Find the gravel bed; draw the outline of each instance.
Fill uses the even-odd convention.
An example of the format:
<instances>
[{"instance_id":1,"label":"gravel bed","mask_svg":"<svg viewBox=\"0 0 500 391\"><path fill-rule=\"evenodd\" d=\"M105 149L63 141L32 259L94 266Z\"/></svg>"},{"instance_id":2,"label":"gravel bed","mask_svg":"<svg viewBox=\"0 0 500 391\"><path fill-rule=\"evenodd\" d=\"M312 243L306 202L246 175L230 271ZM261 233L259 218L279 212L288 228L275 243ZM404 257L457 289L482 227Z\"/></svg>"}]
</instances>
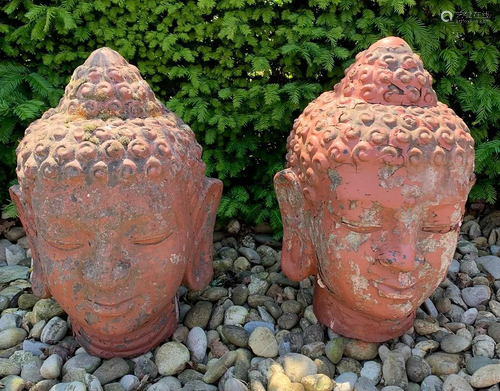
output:
<instances>
[{"instance_id":1,"label":"gravel bed","mask_svg":"<svg viewBox=\"0 0 500 391\"><path fill-rule=\"evenodd\" d=\"M465 217L455 255L446 278L427 301L419 308L412 328L399 338L379 344L344 338L319 324L312 310L313 277L295 283L282 275L280 264L280 242L274 241L266 225L244 232L238 221L231 221L227 227L214 233L214 277L210 285L200 293L179 287L181 321L173 336L151 352L131 359L116 358L105 360L87 354L71 336L71 326L65 313L53 299L40 299L32 294L28 278L31 256L23 229L14 227L0 241L0 388L4 391L30 390L35 391L133 391L137 390L166 391L180 390L187 391L354 391L419 391L465 391L475 389L500 391L500 211L491 211L478 218L471 214Z\"/></svg>"}]
</instances>

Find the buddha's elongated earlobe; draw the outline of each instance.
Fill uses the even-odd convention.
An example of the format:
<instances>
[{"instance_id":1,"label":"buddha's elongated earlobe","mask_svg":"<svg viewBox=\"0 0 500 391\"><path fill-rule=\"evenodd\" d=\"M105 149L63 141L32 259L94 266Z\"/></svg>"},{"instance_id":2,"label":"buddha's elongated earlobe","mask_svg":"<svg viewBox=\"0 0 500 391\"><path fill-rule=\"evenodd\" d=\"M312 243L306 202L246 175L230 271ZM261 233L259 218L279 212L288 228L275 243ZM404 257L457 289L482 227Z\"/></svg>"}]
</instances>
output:
<instances>
[{"instance_id":1,"label":"buddha's elongated earlobe","mask_svg":"<svg viewBox=\"0 0 500 391\"><path fill-rule=\"evenodd\" d=\"M29 205L26 203L21 202L22 196L22 192L19 185L10 187L10 195L16 207L19 217L27 235L32 253L33 261L33 271L31 277L33 292L36 296L43 298L52 297L45 282L45 276L41 267L36 245L37 232L33 214Z\"/></svg>"},{"instance_id":2,"label":"buddha's elongated earlobe","mask_svg":"<svg viewBox=\"0 0 500 391\"><path fill-rule=\"evenodd\" d=\"M282 269L286 276L292 280L300 281L307 277L316 273L316 258L310 233L307 223L305 201L301 187L297 177L292 170L287 169L277 173L274 179L274 185L278 200L282 217L284 230L283 246L281 262Z\"/></svg>"},{"instance_id":3,"label":"buddha's elongated earlobe","mask_svg":"<svg viewBox=\"0 0 500 391\"><path fill-rule=\"evenodd\" d=\"M222 181L211 178L204 178L203 187L201 193L195 194L194 198L202 201L197 205L188 205L194 210L190 211L192 217L191 228L194 240L191 254L184 274L183 283L188 285L189 288L195 291L202 290L210 281L213 273L212 260L212 253L213 231L218 207L222 192Z\"/></svg>"}]
</instances>

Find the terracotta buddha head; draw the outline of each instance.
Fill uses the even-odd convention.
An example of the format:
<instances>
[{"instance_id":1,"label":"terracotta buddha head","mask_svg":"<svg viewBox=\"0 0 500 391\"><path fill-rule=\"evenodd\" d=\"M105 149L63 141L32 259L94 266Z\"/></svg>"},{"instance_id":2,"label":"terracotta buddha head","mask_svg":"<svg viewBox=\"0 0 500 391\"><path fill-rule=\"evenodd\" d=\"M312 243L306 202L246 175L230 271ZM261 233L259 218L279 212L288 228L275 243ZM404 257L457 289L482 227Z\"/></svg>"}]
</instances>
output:
<instances>
[{"instance_id":1,"label":"terracotta buddha head","mask_svg":"<svg viewBox=\"0 0 500 391\"><path fill-rule=\"evenodd\" d=\"M453 256L466 200L473 183L474 143L466 124L446 105L439 103L431 86L432 80L421 60L402 39L390 37L376 43L356 57L356 61L345 72L345 77L332 91L326 92L310 103L295 123L287 145L287 169L278 173L274 181L284 225L282 268L289 279L300 280L315 274L314 308L318 320L342 335L367 341L379 342L398 336L411 327L417 308L429 297L445 276Z\"/></svg>"},{"instance_id":2,"label":"terracotta buddha head","mask_svg":"<svg viewBox=\"0 0 500 391\"><path fill-rule=\"evenodd\" d=\"M201 149L190 128L158 101L135 67L129 64L116 52L106 47L92 53L85 63L76 69L58 107L47 111L41 119L31 124L17 150L19 186L13 187L11 192L31 244L34 267L32 282L34 292L41 297L53 296L70 317L73 331L81 345L90 353L103 357L138 355L153 348L167 338L177 327L178 314L175 295L180 284L185 283L194 290L202 289L211 279L212 233L223 183L204 176L205 166L201 159Z\"/></svg>"}]
</instances>

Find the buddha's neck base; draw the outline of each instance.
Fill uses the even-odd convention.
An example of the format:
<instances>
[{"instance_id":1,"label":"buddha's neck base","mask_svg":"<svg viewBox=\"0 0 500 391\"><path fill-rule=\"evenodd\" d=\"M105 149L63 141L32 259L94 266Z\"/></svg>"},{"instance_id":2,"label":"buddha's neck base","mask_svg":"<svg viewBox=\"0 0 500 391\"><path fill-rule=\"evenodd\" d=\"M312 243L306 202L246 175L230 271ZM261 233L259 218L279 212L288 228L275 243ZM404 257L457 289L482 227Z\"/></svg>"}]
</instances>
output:
<instances>
[{"instance_id":1,"label":"buddha's neck base","mask_svg":"<svg viewBox=\"0 0 500 391\"><path fill-rule=\"evenodd\" d=\"M409 316L401 319L378 319L361 314L345 306L331 293L325 288L321 288L316 282L313 300L313 304L314 312L319 322L325 325L337 333L343 336L369 342L383 342L400 336L412 327L416 312L412 312Z\"/></svg>"},{"instance_id":2,"label":"buddha's neck base","mask_svg":"<svg viewBox=\"0 0 500 391\"><path fill-rule=\"evenodd\" d=\"M140 328L120 337L108 337L102 334L92 333L92 329L83 327L79 324L72 323L72 329L78 343L84 348L86 352L92 355L107 359L115 357L132 357L140 355L153 349L172 335L177 327L178 321L178 309L177 300L175 297L163 315L146 324Z\"/></svg>"}]
</instances>

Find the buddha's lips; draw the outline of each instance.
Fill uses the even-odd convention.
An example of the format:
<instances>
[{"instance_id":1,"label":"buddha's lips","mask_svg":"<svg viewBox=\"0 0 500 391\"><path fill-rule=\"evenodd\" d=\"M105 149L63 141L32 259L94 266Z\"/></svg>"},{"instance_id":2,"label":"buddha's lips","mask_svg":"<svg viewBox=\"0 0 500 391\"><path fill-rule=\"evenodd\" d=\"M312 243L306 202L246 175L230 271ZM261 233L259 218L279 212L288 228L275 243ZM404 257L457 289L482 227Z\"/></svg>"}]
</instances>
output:
<instances>
[{"instance_id":1,"label":"buddha's lips","mask_svg":"<svg viewBox=\"0 0 500 391\"><path fill-rule=\"evenodd\" d=\"M132 302L133 298L130 298L118 303L105 303L89 300L87 301L94 311L101 316L117 316L122 315L128 312L131 308L133 304Z\"/></svg>"},{"instance_id":2,"label":"buddha's lips","mask_svg":"<svg viewBox=\"0 0 500 391\"><path fill-rule=\"evenodd\" d=\"M373 282L374 287L378 290L378 293L380 297L388 298L398 300L406 300L414 298L416 290L415 290L414 286L408 287L407 288L395 287L383 284L384 283Z\"/></svg>"}]
</instances>

